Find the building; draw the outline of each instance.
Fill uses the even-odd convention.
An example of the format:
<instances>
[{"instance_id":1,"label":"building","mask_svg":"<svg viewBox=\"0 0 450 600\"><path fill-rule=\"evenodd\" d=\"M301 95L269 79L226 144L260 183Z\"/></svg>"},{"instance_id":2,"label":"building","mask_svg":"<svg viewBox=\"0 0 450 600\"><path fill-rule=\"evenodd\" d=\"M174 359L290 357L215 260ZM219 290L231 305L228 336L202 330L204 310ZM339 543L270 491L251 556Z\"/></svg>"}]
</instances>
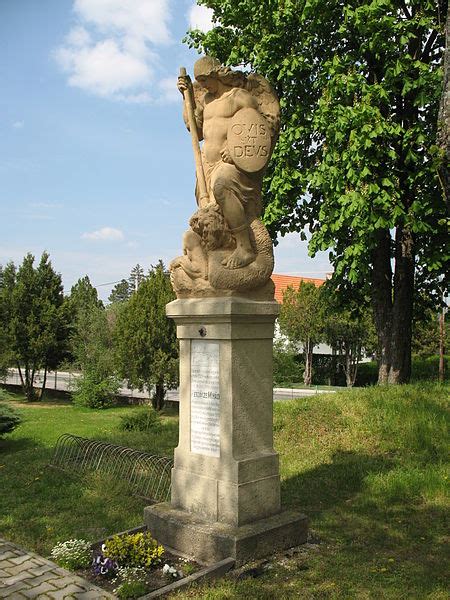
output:
<instances>
[{"instance_id":1,"label":"building","mask_svg":"<svg viewBox=\"0 0 450 600\"><path fill-rule=\"evenodd\" d=\"M312 283L317 287L319 287L325 283L326 279L320 279L303 277L278 274L273 273L271 277L275 285L275 298L281 305L283 298L283 293L289 285L295 289L298 288L301 282Z\"/></svg>"},{"instance_id":2,"label":"building","mask_svg":"<svg viewBox=\"0 0 450 600\"><path fill-rule=\"evenodd\" d=\"M283 297L283 293L287 287L290 286L297 290L301 282L312 283L317 287L319 287L325 283L326 279L312 278L297 276L293 276L273 273L271 277L275 285L275 299L282 305ZM314 347L313 353L316 354L327 355L331 355L332 351L331 347L324 343L320 343ZM277 322L275 329L275 339L281 337Z\"/></svg>"}]
</instances>

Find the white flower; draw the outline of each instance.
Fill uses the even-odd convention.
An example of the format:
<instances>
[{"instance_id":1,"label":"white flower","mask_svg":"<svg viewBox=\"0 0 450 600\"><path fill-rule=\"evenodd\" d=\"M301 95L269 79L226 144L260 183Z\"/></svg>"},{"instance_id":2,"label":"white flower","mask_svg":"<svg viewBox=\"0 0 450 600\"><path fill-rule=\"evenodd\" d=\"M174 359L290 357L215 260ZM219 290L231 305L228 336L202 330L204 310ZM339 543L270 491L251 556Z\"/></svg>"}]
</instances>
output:
<instances>
[{"instance_id":1,"label":"white flower","mask_svg":"<svg viewBox=\"0 0 450 600\"><path fill-rule=\"evenodd\" d=\"M176 578L179 575L177 571L174 567L167 564L167 563L163 566L162 570L164 575L171 575Z\"/></svg>"}]
</instances>

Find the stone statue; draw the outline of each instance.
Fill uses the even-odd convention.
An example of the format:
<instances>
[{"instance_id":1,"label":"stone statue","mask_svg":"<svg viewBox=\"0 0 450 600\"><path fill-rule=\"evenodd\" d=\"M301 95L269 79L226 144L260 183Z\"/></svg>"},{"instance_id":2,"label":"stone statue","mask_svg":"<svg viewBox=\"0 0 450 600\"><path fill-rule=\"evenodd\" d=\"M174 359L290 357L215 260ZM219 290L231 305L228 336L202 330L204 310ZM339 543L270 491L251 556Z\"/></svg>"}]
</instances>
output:
<instances>
[{"instance_id":1,"label":"stone statue","mask_svg":"<svg viewBox=\"0 0 450 600\"><path fill-rule=\"evenodd\" d=\"M183 118L191 134L196 166L196 194L198 209L189 221L190 228L183 236L183 256L174 259L170 265L172 285L178 297L217 296L238 295L256 299L273 299L273 285L270 278L273 268L273 251L271 239L260 218L262 210L261 190L263 175L278 136L280 111L277 97L267 80L257 74L246 74L223 67L217 59L205 56L196 62L194 68L195 83L182 68L177 86L184 98ZM204 140L201 150L199 143Z\"/></svg>"}]
</instances>

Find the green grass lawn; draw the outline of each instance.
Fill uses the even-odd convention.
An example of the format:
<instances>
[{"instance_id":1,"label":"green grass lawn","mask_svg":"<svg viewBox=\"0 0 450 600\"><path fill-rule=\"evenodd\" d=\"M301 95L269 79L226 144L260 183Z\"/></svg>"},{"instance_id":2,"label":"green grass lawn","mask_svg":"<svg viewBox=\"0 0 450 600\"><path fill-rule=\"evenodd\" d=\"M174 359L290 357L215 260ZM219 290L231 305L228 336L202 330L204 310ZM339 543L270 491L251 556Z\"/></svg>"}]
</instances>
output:
<instances>
[{"instance_id":1,"label":"green grass lawn","mask_svg":"<svg viewBox=\"0 0 450 600\"><path fill-rule=\"evenodd\" d=\"M393 388L369 388L276 403L274 407L275 446L280 455L283 502L285 506L298 508L309 516L313 533L319 542L294 556L276 555L259 578L240 579L233 573L216 582L192 587L172 598L234 599L410 599L447 600L449 583L445 580L449 556L446 535L448 512L448 387L428 384ZM156 453L170 454L177 440L177 424L175 415L165 415L162 431L149 435L118 432L117 425L121 414L132 409L119 408L100 411L77 408L68 403L26 405L15 402L27 420L17 430L0 441L0 535L46 555L56 541L77 536L92 539L142 523L143 502L129 496L126 490L98 477L92 477L82 483L46 467L57 437L64 432L102 439Z\"/></svg>"},{"instance_id":2,"label":"green grass lawn","mask_svg":"<svg viewBox=\"0 0 450 600\"><path fill-rule=\"evenodd\" d=\"M157 454L171 455L178 439L178 421L176 416L168 414L164 416L161 430L150 435L137 432L123 432L118 430L120 416L134 409L125 407L100 410L87 409L75 406L64 400L30 404L20 402L21 396L9 396L8 401L22 415L24 422L12 433L0 440L0 535L46 556L56 542L74 537L83 537L93 541L109 534L142 524L145 501L131 496L126 487L94 474L82 481L48 467L57 438L63 433L70 433L85 437L99 439ZM0 395L0 402L6 398Z\"/></svg>"}]
</instances>

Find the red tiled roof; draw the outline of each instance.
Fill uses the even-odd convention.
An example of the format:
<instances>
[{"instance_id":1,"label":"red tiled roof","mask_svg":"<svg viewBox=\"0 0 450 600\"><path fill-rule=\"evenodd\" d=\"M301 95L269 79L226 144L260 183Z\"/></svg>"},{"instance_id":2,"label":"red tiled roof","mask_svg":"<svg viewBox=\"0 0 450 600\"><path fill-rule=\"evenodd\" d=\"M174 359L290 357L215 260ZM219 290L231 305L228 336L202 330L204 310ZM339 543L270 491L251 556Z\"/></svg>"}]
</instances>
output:
<instances>
[{"instance_id":1,"label":"red tiled roof","mask_svg":"<svg viewBox=\"0 0 450 600\"><path fill-rule=\"evenodd\" d=\"M302 281L312 283L317 287L319 287L325 283L326 279L321 279L304 277L284 275L272 274L271 278L275 285L275 298L281 305L282 303L284 290L289 286L291 286L295 289L297 289Z\"/></svg>"}]
</instances>

